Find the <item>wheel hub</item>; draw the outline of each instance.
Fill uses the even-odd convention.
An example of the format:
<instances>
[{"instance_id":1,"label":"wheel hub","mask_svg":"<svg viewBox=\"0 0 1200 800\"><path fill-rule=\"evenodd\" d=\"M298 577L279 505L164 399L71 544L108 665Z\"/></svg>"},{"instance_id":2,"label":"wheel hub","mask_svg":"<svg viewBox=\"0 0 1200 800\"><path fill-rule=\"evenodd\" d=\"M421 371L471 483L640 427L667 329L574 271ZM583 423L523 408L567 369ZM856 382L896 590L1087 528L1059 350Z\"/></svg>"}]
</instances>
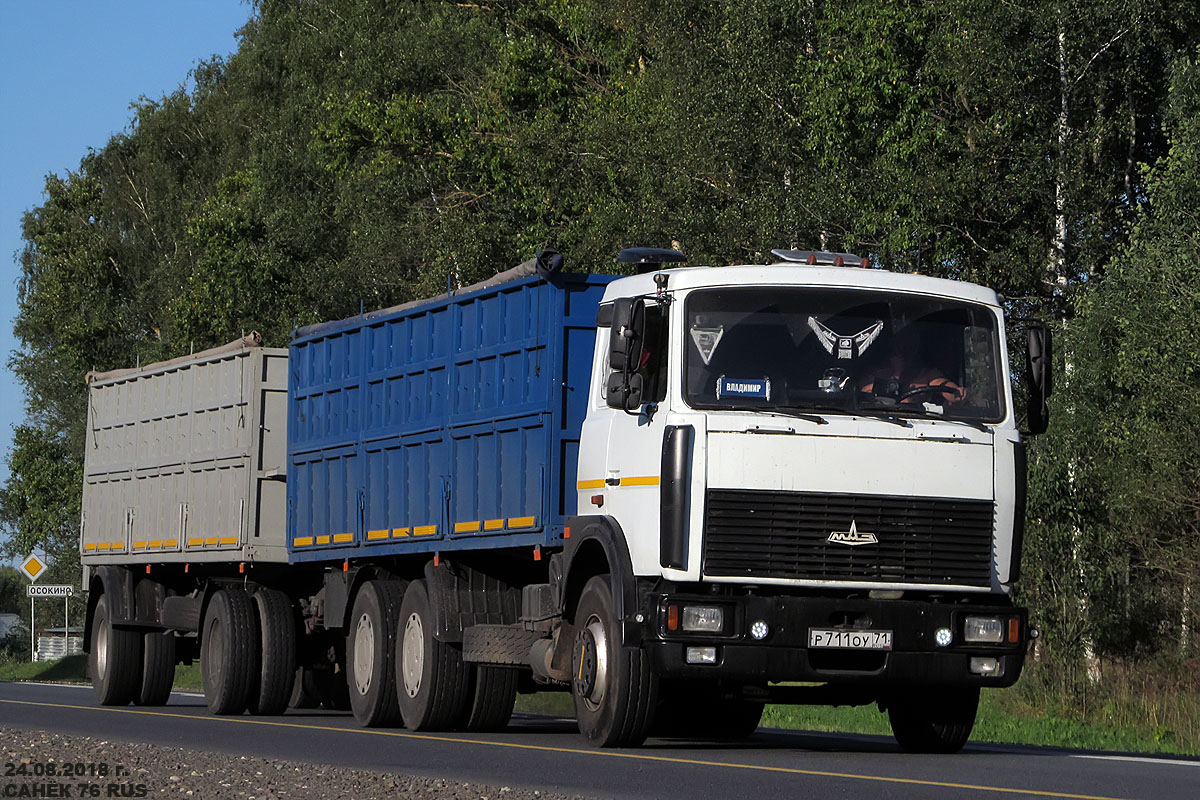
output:
<instances>
[{"instance_id":1,"label":"wheel hub","mask_svg":"<svg viewBox=\"0 0 1200 800\"><path fill-rule=\"evenodd\" d=\"M424 640L422 620L418 614L413 613L406 621L403 635L401 667L405 692L411 698L416 697L421 687L424 657Z\"/></svg>"},{"instance_id":2,"label":"wheel hub","mask_svg":"<svg viewBox=\"0 0 1200 800\"><path fill-rule=\"evenodd\" d=\"M593 617L579 633L576 639L574 657L574 689L577 696L583 699L589 708L595 710L602 704L606 693L607 683L608 652L607 639L603 625L599 620Z\"/></svg>"},{"instance_id":3,"label":"wheel hub","mask_svg":"<svg viewBox=\"0 0 1200 800\"><path fill-rule=\"evenodd\" d=\"M360 695L366 695L371 687L374 667L375 637L373 624L368 614L363 613L359 618L355 633L353 659L355 686Z\"/></svg>"}]
</instances>

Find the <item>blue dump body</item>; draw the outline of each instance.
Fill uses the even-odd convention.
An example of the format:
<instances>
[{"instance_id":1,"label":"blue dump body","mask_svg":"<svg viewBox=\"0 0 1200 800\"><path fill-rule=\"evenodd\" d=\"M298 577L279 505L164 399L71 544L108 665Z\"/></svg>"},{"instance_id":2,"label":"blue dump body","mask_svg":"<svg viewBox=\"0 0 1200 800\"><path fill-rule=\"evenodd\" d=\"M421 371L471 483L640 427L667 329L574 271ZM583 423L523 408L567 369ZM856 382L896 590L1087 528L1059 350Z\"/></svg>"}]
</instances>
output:
<instances>
[{"instance_id":1,"label":"blue dump body","mask_svg":"<svg viewBox=\"0 0 1200 800\"><path fill-rule=\"evenodd\" d=\"M523 547L560 543L566 516L576 512L575 480L580 433L586 410L598 306L605 287L615 276L564 274L551 279L527 278L468 293L297 330L289 347L287 500L290 561L302 562L479 548Z\"/></svg>"}]
</instances>

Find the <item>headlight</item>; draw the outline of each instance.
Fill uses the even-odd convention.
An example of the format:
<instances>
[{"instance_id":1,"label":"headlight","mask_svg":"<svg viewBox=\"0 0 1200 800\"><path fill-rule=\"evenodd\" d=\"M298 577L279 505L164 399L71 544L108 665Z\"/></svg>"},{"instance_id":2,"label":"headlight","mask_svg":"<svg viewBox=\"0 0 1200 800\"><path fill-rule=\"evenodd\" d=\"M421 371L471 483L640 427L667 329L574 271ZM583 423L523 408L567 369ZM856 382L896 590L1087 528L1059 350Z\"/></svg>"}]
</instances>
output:
<instances>
[{"instance_id":1,"label":"headlight","mask_svg":"<svg viewBox=\"0 0 1200 800\"><path fill-rule=\"evenodd\" d=\"M965 618L964 631L964 638L966 642L999 643L1003 641L1004 631L1004 619L997 617L987 617L969 616Z\"/></svg>"},{"instance_id":2,"label":"headlight","mask_svg":"<svg viewBox=\"0 0 1200 800\"><path fill-rule=\"evenodd\" d=\"M719 633L724 630L724 609L720 607L690 606L684 606L682 614L682 627L683 631Z\"/></svg>"}]
</instances>

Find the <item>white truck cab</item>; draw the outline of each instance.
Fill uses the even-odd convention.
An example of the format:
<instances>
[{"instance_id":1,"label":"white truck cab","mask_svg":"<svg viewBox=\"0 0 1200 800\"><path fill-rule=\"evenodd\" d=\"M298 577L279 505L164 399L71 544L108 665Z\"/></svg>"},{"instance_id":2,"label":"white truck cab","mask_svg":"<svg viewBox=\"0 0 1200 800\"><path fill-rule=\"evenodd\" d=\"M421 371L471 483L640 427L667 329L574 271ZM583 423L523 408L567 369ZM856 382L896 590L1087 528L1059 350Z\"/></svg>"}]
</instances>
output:
<instances>
[{"instance_id":1,"label":"white truck cab","mask_svg":"<svg viewBox=\"0 0 1200 800\"><path fill-rule=\"evenodd\" d=\"M911 750L958 750L971 731L980 686L1012 685L1020 671L1029 633L1026 611L1009 600L1019 569L1024 503L1024 454L1014 410L1001 300L995 292L973 284L867 268L865 260L845 254L775 251L779 264L653 270L609 283L601 306L588 409L580 442L577 527L618 537L628 554L626 596L622 645L638 642L665 690L674 683L712 688L744 712L746 701L877 702L890 714L898 740ZM807 700L793 681L826 683ZM576 643L583 664L592 645L583 631ZM1030 383L1049 386L1041 372Z\"/></svg>"}]
</instances>

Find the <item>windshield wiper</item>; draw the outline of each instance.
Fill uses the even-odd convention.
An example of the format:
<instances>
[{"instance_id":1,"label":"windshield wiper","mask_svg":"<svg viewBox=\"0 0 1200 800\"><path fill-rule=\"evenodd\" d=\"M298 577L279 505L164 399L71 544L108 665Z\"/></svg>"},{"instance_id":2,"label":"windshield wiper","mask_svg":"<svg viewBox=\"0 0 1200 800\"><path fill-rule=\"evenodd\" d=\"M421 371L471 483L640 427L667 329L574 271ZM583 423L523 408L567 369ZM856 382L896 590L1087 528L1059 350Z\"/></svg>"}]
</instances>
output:
<instances>
[{"instance_id":1,"label":"windshield wiper","mask_svg":"<svg viewBox=\"0 0 1200 800\"><path fill-rule=\"evenodd\" d=\"M934 411L922 405L898 405L893 409L889 409L886 413L898 415L911 416L966 425L986 433L990 432L989 428L981 422L957 418L946 417L943 411Z\"/></svg>"},{"instance_id":2,"label":"windshield wiper","mask_svg":"<svg viewBox=\"0 0 1200 800\"><path fill-rule=\"evenodd\" d=\"M911 427L908 422L888 412L880 410L847 408L834 406L820 405L807 405L792 407L776 407L777 410L786 410L794 412L799 415L806 411L818 411L843 415L856 415L879 419L904 427ZM826 422L822 419L822 425Z\"/></svg>"}]
</instances>

